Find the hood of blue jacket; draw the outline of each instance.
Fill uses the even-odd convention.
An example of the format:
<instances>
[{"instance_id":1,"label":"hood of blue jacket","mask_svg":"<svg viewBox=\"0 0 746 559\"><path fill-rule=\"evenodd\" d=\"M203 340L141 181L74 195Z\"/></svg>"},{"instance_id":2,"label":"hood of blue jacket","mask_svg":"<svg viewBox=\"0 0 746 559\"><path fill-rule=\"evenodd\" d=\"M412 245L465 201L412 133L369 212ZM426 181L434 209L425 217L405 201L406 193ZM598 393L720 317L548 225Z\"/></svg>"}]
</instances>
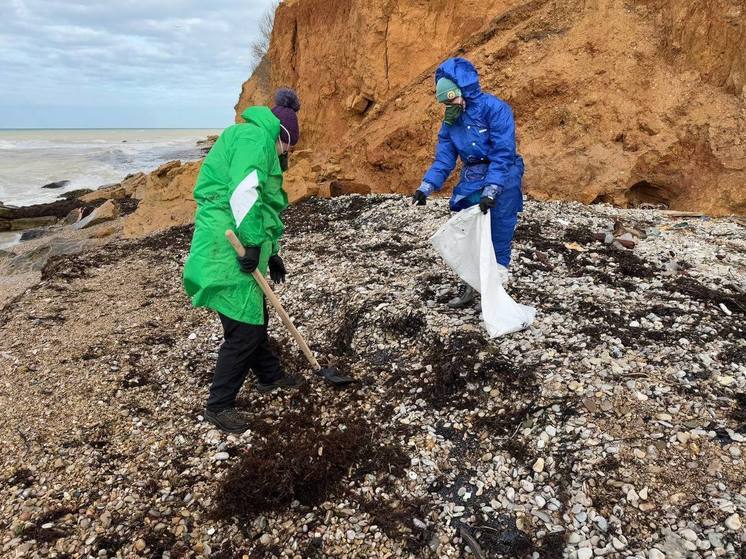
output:
<instances>
[{"instance_id":1,"label":"hood of blue jacket","mask_svg":"<svg viewBox=\"0 0 746 559\"><path fill-rule=\"evenodd\" d=\"M436 84L441 77L445 77L455 82L461 90L463 95L466 99L473 99L477 97L481 94L481 88L478 74L473 64L469 61L463 58L450 58L444 62L438 67L435 77Z\"/></svg>"}]
</instances>

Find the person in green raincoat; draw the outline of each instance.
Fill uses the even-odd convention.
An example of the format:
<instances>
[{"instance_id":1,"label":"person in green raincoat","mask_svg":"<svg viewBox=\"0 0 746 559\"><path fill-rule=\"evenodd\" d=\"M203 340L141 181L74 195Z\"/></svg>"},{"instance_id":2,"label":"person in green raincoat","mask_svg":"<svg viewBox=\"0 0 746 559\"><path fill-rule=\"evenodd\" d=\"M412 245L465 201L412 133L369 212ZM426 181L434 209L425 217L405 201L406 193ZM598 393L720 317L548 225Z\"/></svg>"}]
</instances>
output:
<instances>
[{"instance_id":1,"label":"person in green raincoat","mask_svg":"<svg viewBox=\"0 0 746 559\"><path fill-rule=\"evenodd\" d=\"M284 263L278 253L278 242L284 231L280 213L289 205L283 186L282 172L286 166L288 152L299 140L298 110L301 106L293 90L282 89L277 91L275 108L253 106L242 113L243 122L225 129L203 162L194 190L197 207L194 232L190 252L183 271L184 286L194 306L210 308L218 313L224 332L224 341L220 348L204 418L224 431L236 433L247 431L248 425L235 408L235 400L250 369L256 377L258 390L267 392L280 388L291 388L299 384L298 379L283 372L279 359L270 348L267 330L267 313L263 293L251 274L258 268L263 275L269 270L272 281L283 282L286 274ZM224 234L229 229L234 231L246 250L246 255L239 259Z\"/></svg>"}]
</instances>

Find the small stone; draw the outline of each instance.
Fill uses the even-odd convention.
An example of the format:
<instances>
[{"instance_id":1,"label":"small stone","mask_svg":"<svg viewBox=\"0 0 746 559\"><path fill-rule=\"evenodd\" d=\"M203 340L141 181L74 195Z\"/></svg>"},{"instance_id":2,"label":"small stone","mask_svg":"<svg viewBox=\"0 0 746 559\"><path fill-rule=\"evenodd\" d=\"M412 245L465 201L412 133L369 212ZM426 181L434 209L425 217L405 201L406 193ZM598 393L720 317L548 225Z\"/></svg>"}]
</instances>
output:
<instances>
[{"instance_id":1,"label":"small stone","mask_svg":"<svg viewBox=\"0 0 746 559\"><path fill-rule=\"evenodd\" d=\"M137 551L142 551L146 548L146 544L144 540L143 539L139 539L135 542L134 546Z\"/></svg>"},{"instance_id":2,"label":"small stone","mask_svg":"<svg viewBox=\"0 0 746 559\"><path fill-rule=\"evenodd\" d=\"M740 517L738 513L736 513L728 517L725 521L725 526L730 530L735 531L739 531L742 527L742 523Z\"/></svg>"},{"instance_id":3,"label":"small stone","mask_svg":"<svg viewBox=\"0 0 746 559\"><path fill-rule=\"evenodd\" d=\"M230 458L230 454L226 452L218 452L212 458L216 461L224 461L229 459Z\"/></svg>"},{"instance_id":4,"label":"small stone","mask_svg":"<svg viewBox=\"0 0 746 559\"><path fill-rule=\"evenodd\" d=\"M353 541L355 538L356 534L354 530L349 530L346 532L346 536L348 540L349 541Z\"/></svg>"},{"instance_id":5,"label":"small stone","mask_svg":"<svg viewBox=\"0 0 746 559\"><path fill-rule=\"evenodd\" d=\"M597 515L594 520L594 521L601 531L606 532L608 529L608 522L603 516Z\"/></svg>"},{"instance_id":6,"label":"small stone","mask_svg":"<svg viewBox=\"0 0 746 559\"><path fill-rule=\"evenodd\" d=\"M615 550L620 551L624 549L626 547L623 542L616 537L612 537L612 546L613 546Z\"/></svg>"},{"instance_id":7,"label":"small stone","mask_svg":"<svg viewBox=\"0 0 746 559\"><path fill-rule=\"evenodd\" d=\"M680 443L684 444L688 442L690 438L690 434L687 432L679 432L675 434L677 438Z\"/></svg>"},{"instance_id":8,"label":"small stone","mask_svg":"<svg viewBox=\"0 0 746 559\"><path fill-rule=\"evenodd\" d=\"M195 340L197 338L197 334L195 333L191 333L188 337L189 340Z\"/></svg>"},{"instance_id":9,"label":"small stone","mask_svg":"<svg viewBox=\"0 0 746 559\"><path fill-rule=\"evenodd\" d=\"M679 533L684 539L689 541L692 542L696 542L697 540L697 534L692 530L687 528L680 531Z\"/></svg>"},{"instance_id":10,"label":"small stone","mask_svg":"<svg viewBox=\"0 0 746 559\"><path fill-rule=\"evenodd\" d=\"M265 546L267 546L271 544L272 540L272 538L270 534L264 533L260 538L260 543Z\"/></svg>"},{"instance_id":11,"label":"small stone","mask_svg":"<svg viewBox=\"0 0 746 559\"><path fill-rule=\"evenodd\" d=\"M579 548L577 554L577 558L580 559L591 559L593 556L593 550L590 548Z\"/></svg>"},{"instance_id":12,"label":"small stone","mask_svg":"<svg viewBox=\"0 0 746 559\"><path fill-rule=\"evenodd\" d=\"M533 471L537 473L540 473L544 471L545 463L544 459L540 457L536 461L533 466Z\"/></svg>"},{"instance_id":13,"label":"small stone","mask_svg":"<svg viewBox=\"0 0 746 559\"><path fill-rule=\"evenodd\" d=\"M662 552L659 550L655 548L654 548L648 551L648 559L665 559L666 555Z\"/></svg>"},{"instance_id":14,"label":"small stone","mask_svg":"<svg viewBox=\"0 0 746 559\"><path fill-rule=\"evenodd\" d=\"M639 496L635 489L631 488L627 493L626 497L629 502L634 503L638 501L639 500Z\"/></svg>"},{"instance_id":15,"label":"small stone","mask_svg":"<svg viewBox=\"0 0 746 559\"><path fill-rule=\"evenodd\" d=\"M583 397L582 402L587 411L591 413L595 413L598 409L598 408L594 399L592 398L584 398Z\"/></svg>"},{"instance_id":16,"label":"small stone","mask_svg":"<svg viewBox=\"0 0 746 559\"><path fill-rule=\"evenodd\" d=\"M649 496L649 490L647 486L640 490L640 491L638 495L641 500L647 500Z\"/></svg>"}]
</instances>

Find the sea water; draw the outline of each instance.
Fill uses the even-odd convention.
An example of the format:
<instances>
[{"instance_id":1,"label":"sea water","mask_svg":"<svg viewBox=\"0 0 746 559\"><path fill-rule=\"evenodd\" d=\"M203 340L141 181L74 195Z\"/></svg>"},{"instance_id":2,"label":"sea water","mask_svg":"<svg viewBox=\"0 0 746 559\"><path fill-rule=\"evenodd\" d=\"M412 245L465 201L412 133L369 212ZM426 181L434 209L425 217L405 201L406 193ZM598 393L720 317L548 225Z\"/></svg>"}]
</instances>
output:
<instances>
[{"instance_id":1,"label":"sea water","mask_svg":"<svg viewBox=\"0 0 746 559\"><path fill-rule=\"evenodd\" d=\"M150 171L165 162L178 159L184 161L201 158L202 151L195 143L220 130L192 129L111 129L57 130L0 130L0 203L20 206L54 201L62 192L85 188L95 189L103 185L119 182L127 175L139 171ZM70 181L65 187L56 189L41 189L44 185L58 181Z\"/></svg>"}]
</instances>

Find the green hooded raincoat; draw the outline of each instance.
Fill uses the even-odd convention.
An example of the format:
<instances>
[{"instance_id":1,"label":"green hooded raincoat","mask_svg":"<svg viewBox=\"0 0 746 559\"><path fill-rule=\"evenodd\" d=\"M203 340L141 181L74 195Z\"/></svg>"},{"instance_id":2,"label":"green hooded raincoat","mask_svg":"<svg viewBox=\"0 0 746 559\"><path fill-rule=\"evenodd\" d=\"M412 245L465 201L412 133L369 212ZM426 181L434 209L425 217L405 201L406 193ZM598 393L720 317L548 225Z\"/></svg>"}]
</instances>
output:
<instances>
[{"instance_id":1,"label":"green hooded raincoat","mask_svg":"<svg viewBox=\"0 0 746 559\"><path fill-rule=\"evenodd\" d=\"M280 215L288 204L287 196L282 187L282 173L274 144L280 132L280 122L267 107L249 107L242 115L245 123L233 125L223 132L203 162L194 191L197 206L194 234L189 255L183 273L184 286L194 306L210 308L232 319L254 325L264 325L264 296L254 278L240 271L235 252L225 236L226 230L233 229L244 246L262 246L259 271L265 275L269 257L277 253L279 240L284 230Z\"/></svg>"}]
</instances>

